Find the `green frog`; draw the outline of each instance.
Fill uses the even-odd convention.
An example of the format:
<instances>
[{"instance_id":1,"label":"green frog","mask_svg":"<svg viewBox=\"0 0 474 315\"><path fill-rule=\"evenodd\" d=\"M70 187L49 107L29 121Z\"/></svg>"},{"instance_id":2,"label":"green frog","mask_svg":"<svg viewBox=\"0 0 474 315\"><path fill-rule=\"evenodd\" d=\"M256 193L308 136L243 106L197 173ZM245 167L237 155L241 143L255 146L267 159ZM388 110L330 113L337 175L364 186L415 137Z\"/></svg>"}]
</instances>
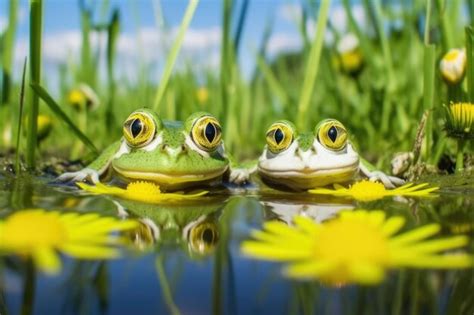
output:
<instances>
[{"instance_id":1,"label":"green frog","mask_svg":"<svg viewBox=\"0 0 474 315\"><path fill-rule=\"evenodd\" d=\"M221 183L223 178L227 178L231 183L240 184L248 179L249 173L245 168L232 168L222 140L222 128L217 119L208 113L198 112L191 115L183 122L175 121L164 121L153 111L143 107L130 114L123 124L123 135L122 139L114 143L104 150L100 156L85 168L77 172L65 173L58 177L58 181L87 181L95 183L113 173L127 182L138 180L143 180L155 182L164 190L173 190L186 188L194 186L216 184Z\"/></svg>"},{"instance_id":2,"label":"green frog","mask_svg":"<svg viewBox=\"0 0 474 315\"><path fill-rule=\"evenodd\" d=\"M376 170L356 152L348 139L348 132L342 123L334 119L327 119L320 122L311 133L298 133L294 124L285 120L277 121L271 125L266 134L266 145L258 161L257 171L264 182L272 186L288 188L295 190L304 190L336 183L347 183L353 181L359 175L367 177L373 181L377 180L382 182L386 187L391 188L405 183L402 179L388 175Z\"/></svg>"}]
</instances>

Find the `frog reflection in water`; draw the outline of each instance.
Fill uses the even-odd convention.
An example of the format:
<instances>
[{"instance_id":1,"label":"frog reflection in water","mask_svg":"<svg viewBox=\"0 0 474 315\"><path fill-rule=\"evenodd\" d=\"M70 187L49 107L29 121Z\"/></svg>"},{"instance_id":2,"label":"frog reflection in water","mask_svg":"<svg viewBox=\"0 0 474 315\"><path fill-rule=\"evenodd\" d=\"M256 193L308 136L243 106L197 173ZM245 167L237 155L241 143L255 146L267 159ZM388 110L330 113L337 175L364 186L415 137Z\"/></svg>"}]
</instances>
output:
<instances>
[{"instance_id":1,"label":"frog reflection in water","mask_svg":"<svg viewBox=\"0 0 474 315\"><path fill-rule=\"evenodd\" d=\"M272 124L266 134L266 145L263 152L258 161L258 172L264 182L272 186L288 188L295 190L304 190L336 183L347 183L353 181L359 175L367 177L371 180L380 180L388 189L403 184L403 180L399 178L390 176L376 170L367 162L360 157L348 140L348 135L346 129L338 120L328 119L319 123L314 130L314 133L304 133L298 134L295 127L291 122L283 120Z\"/></svg>"},{"instance_id":2,"label":"frog reflection in water","mask_svg":"<svg viewBox=\"0 0 474 315\"><path fill-rule=\"evenodd\" d=\"M295 216L301 216L309 218L316 222L320 223L334 218L340 211L353 210L356 206L351 202L346 199L326 198L318 198L318 200L292 199L277 199L273 198L269 199L265 198L260 202L265 210L264 215L265 221L276 220L281 221L289 225L293 225Z\"/></svg>"},{"instance_id":3,"label":"frog reflection in water","mask_svg":"<svg viewBox=\"0 0 474 315\"><path fill-rule=\"evenodd\" d=\"M117 204L119 216L138 220L140 224L138 228L132 231L127 234L134 244L139 249L156 248L166 246L171 247L184 246L187 252L192 256L204 256L212 253L219 240L219 225L218 220L224 203L221 197L220 200L207 200L205 204L196 201L190 202L185 202L178 204L174 203L161 205L153 205L129 201L114 202Z\"/></svg>"},{"instance_id":4,"label":"frog reflection in water","mask_svg":"<svg viewBox=\"0 0 474 315\"><path fill-rule=\"evenodd\" d=\"M85 168L77 172L65 173L58 178L59 181L90 181L97 184L100 177L105 177L113 172L125 181L143 180L152 181L159 185L163 190L173 190L208 184L221 184L223 176L233 183L240 184L248 180L249 174L245 169L231 168L228 156L225 151L222 139L221 127L217 119L208 113L200 112L191 115L184 123L176 121L162 121L155 112L145 108L133 112L125 121L123 125L123 138L109 146L99 157Z\"/></svg>"}]
</instances>

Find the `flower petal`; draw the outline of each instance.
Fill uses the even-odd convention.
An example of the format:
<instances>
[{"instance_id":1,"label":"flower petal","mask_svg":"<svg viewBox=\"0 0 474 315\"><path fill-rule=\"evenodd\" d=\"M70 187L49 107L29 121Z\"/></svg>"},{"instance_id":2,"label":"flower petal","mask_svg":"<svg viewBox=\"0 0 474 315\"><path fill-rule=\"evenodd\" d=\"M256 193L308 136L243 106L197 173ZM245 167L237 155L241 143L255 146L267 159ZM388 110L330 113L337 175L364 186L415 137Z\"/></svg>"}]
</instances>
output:
<instances>
[{"instance_id":1,"label":"flower petal","mask_svg":"<svg viewBox=\"0 0 474 315\"><path fill-rule=\"evenodd\" d=\"M55 250L49 247L39 247L34 250L32 256L33 260L36 266L43 271L49 274L56 274L60 271L61 267L61 261Z\"/></svg>"}]
</instances>

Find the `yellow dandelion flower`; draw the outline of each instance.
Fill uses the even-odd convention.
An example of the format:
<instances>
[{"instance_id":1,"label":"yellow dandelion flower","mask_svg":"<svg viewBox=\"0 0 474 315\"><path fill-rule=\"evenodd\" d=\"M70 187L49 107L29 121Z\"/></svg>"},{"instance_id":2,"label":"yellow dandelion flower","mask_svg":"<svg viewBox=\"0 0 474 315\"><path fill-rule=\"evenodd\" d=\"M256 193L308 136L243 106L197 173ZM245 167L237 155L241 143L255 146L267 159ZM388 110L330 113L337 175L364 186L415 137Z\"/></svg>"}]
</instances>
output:
<instances>
[{"instance_id":1,"label":"yellow dandelion flower","mask_svg":"<svg viewBox=\"0 0 474 315\"><path fill-rule=\"evenodd\" d=\"M68 95L68 102L77 110L82 110L85 108L89 109L93 109L97 108L100 104L99 98L92 88L85 84L80 84L78 87L71 90Z\"/></svg>"},{"instance_id":2,"label":"yellow dandelion flower","mask_svg":"<svg viewBox=\"0 0 474 315\"><path fill-rule=\"evenodd\" d=\"M353 34L349 33L344 36L338 43L337 47L337 51L339 55L339 64L343 71L350 73L355 73L359 71L362 66L363 62L363 57L361 52L359 48L359 41L357 37Z\"/></svg>"},{"instance_id":3,"label":"yellow dandelion flower","mask_svg":"<svg viewBox=\"0 0 474 315\"><path fill-rule=\"evenodd\" d=\"M440 62L440 71L443 78L447 83L452 84L457 84L462 81L466 70L467 59L465 49L453 48L448 51L442 58Z\"/></svg>"},{"instance_id":4,"label":"yellow dandelion flower","mask_svg":"<svg viewBox=\"0 0 474 315\"><path fill-rule=\"evenodd\" d=\"M315 222L308 218L300 216L295 218L295 226L289 226L281 222L268 222L264 224L263 231L253 231L254 240L245 241L241 248L244 254L258 259L287 262L291 264L284 270L289 277L319 279L324 282L335 285L351 283L374 284L382 281L388 269L408 267L415 268L467 268L474 264L474 258L464 253L442 254L443 251L461 248L469 242L466 236L455 236L426 240L439 232L440 226L436 224L427 225L395 235L404 226L405 218L397 216L386 219L384 212L379 210L373 211L358 210L342 212L338 218L322 223Z\"/></svg>"},{"instance_id":5,"label":"yellow dandelion flower","mask_svg":"<svg viewBox=\"0 0 474 315\"><path fill-rule=\"evenodd\" d=\"M48 115L40 114L37 118L37 122L38 134L37 132L38 141L41 141L47 137L52 129L53 124L51 119Z\"/></svg>"},{"instance_id":6,"label":"yellow dandelion flower","mask_svg":"<svg viewBox=\"0 0 474 315\"><path fill-rule=\"evenodd\" d=\"M118 257L119 253L117 246L123 243L121 239L110 234L114 232L128 230L136 227L136 222L129 220L120 220L109 217L101 217L97 214L62 213L57 211L45 211L41 209L27 209L13 213L0 223L0 252L4 254L17 254L23 257L31 257L36 266L42 271L53 274L59 272L61 265L58 252L80 259L106 259Z\"/></svg>"},{"instance_id":7,"label":"yellow dandelion flower","mask_svg":"<svg viewBox=\"0 0 474 315\"><path fill-rule=\"evenodd\" d=\"M127 185L126 189L118 188L120 187L107 186L101 183L98 183L94 186L78 182L77 185L82 189L89 192L97 194L105 194L119 197L121 198L149 203L159 203L165 201L175 201L198 198L208 193L208 191L200 191L188 194L185 194L181 192L169 193L162 193L159 186L151 182L141 181L135 181L137 182L132 182Z\"/></svg>"},{"instance_id":8,"label":"yellow dandelion flower","mask_svg":"<svg viewBox=\"0 0 474 315\"><path fill-rule=\"evenodd\" d=\"M448 134L448 136L456 138L465 139L470 139L474 138L474 103L452 103L446 107L446 123L445 128Z\"/></svg>"},{"instance_id":9,"label":"yellow dandelion flower","mask_svg":"<svg viewBox=\"0 0 474 315\"><path fill-rule=\"evenodd\" d=\"M196 97L198 101L200 104L204 104L207 103L209 97L209 93L207 88L203 87L200 87L196 92Z\"/></svg>"},{"instance_id":10,"label":"yellow dandelion flower","mask_svg":"<svg viewBox=\"0 0 474 315\"><path fill-rule=\"evenodd\" d=\"M389 196L425 197L434 196L434 195L430 193L439 189L438 187L423 188L429 185L426 183L415 185L411 183L406 184L397 188L388 190L382 183L376 182L372 182L367 180L363 180L353 184L348 188L334 183L334 189L320 188L319 187L308 191L313 194L329 195L352 198L361 201L373 201Z\"/></svg>"}]
</instances>

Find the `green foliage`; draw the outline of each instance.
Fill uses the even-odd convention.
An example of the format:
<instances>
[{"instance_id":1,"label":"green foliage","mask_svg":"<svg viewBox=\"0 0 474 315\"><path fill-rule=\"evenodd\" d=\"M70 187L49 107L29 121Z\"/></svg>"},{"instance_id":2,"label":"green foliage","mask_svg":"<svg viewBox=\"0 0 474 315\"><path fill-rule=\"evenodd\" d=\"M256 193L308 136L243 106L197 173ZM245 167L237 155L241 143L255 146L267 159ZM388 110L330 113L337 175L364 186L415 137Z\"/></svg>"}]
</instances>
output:
<instances>
[{"instance_id":1,"label":"green foliage","mask_svg":"<svg viewBox=\"0 0 474 315\"><path fill-rule=\"evenodd\" d=\"M219 71L197 67L184 57L179 66L175 65L185 33L199 1L190 1L177 36L170 48L163 46L168 55L161 78L151 76L151 66L142 60L137 60L136 74L133 79L118 73L117 43L120 38L120 22L124 13L110 8L107 0L102 5L86 7L86 1L80 1L82 37L80 59L60 66L58 70L61 85L55 103L64 114L56 117L70 117L70 122L78 128L85 138L93 138L95 146L102 148L121 135L121 123L134 109L145 106L155 108L164 119L183 119L194 111L203 110L211 112L219 118L224 130L224 139L229 151L239 159L253 159L261 152L265 141L264 133L272 122L278 119L287 119L299 124L301 131L312 130L319 120L332 117L340 120L347 127L358 150L371 161L378 161L377 167L387 166L394 152L411 150L419 121L425 109L433 109L427 129L427 143L422 158L435 163L442 153L454 154L456 147L449 142L446 147L442 128L444 119L443 104L449 104L450 93L438 74L438 61L448 48L464 46L466 34L459 18L462 0L446 1L439 0L406 2L396 8L385 1L362 1L367 25L360 24L352 14L353 1L343 0L342 4L348 17L348 31L357 37L362 61L360 69L350 73L341 68L342 56L336 43L346 35L325 21L332 8L329 0L304 2L303 9L296 24L303 44L301 51L269 56L266 47L271 36L273 23L279 21L270 19L261 43L255 53L255 70L249 79L243 77L238 58L238 49L246 47L241 42L242 34L250 30L251 21L247 21L250 7L245 0L238 7L233 0L225 0L222 4L222 41ZM96 91L103 106L87 112L87 124L83 127L79 121L81 116L68 103L68 93L83 82ZM70 158L71 144L80 134L58 123L41 147L54 154ZM37 114L37 93L31 93L31 100L24 105L30 126L27 126L28 148L26 156L30 166L34 165L35 118ZM30 81L39 85L41 29L39 24L31 30ZM91 38L94 32L107 35L106 60L106 75L101 75ZM0 126L5 130L9 118L18 116L18 106L1 109ZM467 73L467 84L460 85L463 94L471 90L473 74L469 67ZM305 26L311 19L315 21L316 37L307 31ZM53 90L45 73L42 85L48 90ZM93 21L96 9L100 9L102 21ZM333 43L322 41L327 32L335 39ZM468 64L472 63L472 50L467 46ZM55 113L50 107L42 106L40 112ZM12 96L20 87L20 82L14 82ZM32 13L33 23L42 23ZM42 1L31 1L32 7ZM430 152L439 152L431 159ZM13 145L3 141L4 147ZM166 28L164 21L159 27Z\"/></svg>"}]
</instances>

